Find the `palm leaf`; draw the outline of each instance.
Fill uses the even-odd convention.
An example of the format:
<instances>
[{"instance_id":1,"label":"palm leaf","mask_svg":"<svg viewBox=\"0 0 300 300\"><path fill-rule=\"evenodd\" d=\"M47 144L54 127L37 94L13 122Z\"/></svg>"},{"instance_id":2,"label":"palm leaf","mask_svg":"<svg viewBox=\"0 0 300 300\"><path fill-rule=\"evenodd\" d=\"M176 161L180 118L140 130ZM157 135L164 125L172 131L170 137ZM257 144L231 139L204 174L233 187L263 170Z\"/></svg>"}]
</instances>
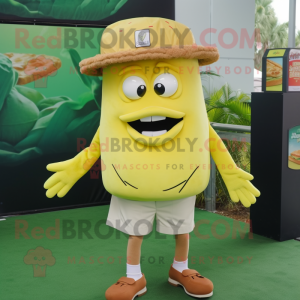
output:
<instances>
[{"instance_id":1,"label":"palm leaf","mask_svg":"<svg viewBox=\"0 0 300 300\"><path fill-rule=\"evenodd\" d=\"M209 97L205 99L206 106L209 119L212 122L232 124L241 125L250 125L251 121L251 110L250 106L243 102L249 100L248 95L239 91L235 93L227 83L218 90L213 91Z\"/></svg>"}]
</instances>

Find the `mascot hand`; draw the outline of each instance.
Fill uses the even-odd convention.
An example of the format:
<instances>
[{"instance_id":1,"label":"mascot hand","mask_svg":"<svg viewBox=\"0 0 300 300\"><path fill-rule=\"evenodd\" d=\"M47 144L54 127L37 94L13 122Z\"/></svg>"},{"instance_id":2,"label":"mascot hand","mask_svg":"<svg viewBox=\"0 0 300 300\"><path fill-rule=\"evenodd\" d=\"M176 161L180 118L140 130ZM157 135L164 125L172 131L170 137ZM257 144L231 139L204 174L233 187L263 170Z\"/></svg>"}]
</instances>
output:
<instances>
[{"instance_id":1,"label":"mascot hand","mask_svg":"<svg viewBox=\"0 0 300 300\"><path fill-rule=\"evenodd\" d=\"M252 175L246 172L241 169L237 168L232 170L222 171L221 174L224 181L226 185L232 201L237 202L240 200L245 207L249 207L256 202L256 197L260 197L260 192L248 181L253 179Z\"/></svg>"},{"instance_id":2,"label":"mascot hand","mask_svg":"<svg viewBox=\"0 0 300 300\"><path fill-rule=\"evenodd\" d=\"M44 184L44 188L47 189L46 196L49 198L53 198L57 194L58 197L64 197L72 187L93 165L96 162L97 158L87 159L82 165L81 162L82 158L77 156L72 159L65 161L51 164L47 165L47 170L51 171L56 173L49 178Z\"/></svg>"},{"instance_id":3,"label":"mascot hand","mask_svg":"<svg viewBox=\"0 0 300 300\"><path fill-rule=\"evenodd\" d=\"M47 165L47 170L51 171L56 173L51 176L44 184L44 188L47 189L46 196L49 198L53 198L57 194L58 197L64 197L76 182L90 170L94 164L100 157L100 140L99 133L100 127L99 127L92 141L91 145L83 150L73 158L69 160L61 162L51 164Z\"/></svg>"}]
</instances>

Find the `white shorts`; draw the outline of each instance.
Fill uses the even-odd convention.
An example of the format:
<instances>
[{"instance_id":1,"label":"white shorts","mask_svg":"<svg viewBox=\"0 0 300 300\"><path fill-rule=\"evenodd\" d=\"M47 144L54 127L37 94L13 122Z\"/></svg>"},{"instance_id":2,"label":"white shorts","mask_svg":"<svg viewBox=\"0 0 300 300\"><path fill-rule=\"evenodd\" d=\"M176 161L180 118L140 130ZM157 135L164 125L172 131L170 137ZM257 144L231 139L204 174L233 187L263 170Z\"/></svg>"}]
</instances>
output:
<instances>
[{"instance_id":1,"label":"white shorts","mask_svg":"<svg viewBox=\"0 0 300 300\"><path fill-rule=\"evenodd\" d=\"M189 233L193 230L195 225L194 220L195 200L197 196L192 196L184 199L167 201L136 201L123 199L112 195L112 197L106 224L123 232L129 235L142 236L149 234L152 231L155 214L156 216L156 231L164 234L168 234L172 235Z\"/></svg>"}]
</instances>

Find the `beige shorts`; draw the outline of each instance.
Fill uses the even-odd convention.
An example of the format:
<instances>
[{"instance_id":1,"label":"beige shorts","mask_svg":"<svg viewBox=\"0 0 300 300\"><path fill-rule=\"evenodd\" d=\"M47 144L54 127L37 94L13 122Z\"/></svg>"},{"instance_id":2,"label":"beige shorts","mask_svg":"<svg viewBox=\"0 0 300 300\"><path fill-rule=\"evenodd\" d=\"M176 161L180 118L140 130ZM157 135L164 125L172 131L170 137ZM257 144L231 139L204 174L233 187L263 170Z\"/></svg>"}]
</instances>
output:
<instances>
[{"instance_id":1,"label":"beige shorts","mask_svg":"<svg viewBox=\"0 0 300 300\"><path fill-rule=\"evenodd\" d=\"M141 236L149 234L153 228L154 217L156 216L156 231L161 233L173 235L189 233L193 230L195 225L194 220L195 200L197 196L192 196L184 199L167 201L149 201L145 202L122 199L112 195L112 197L106 224L121 231L130 235Z\"/></svg>"}]
</instances>

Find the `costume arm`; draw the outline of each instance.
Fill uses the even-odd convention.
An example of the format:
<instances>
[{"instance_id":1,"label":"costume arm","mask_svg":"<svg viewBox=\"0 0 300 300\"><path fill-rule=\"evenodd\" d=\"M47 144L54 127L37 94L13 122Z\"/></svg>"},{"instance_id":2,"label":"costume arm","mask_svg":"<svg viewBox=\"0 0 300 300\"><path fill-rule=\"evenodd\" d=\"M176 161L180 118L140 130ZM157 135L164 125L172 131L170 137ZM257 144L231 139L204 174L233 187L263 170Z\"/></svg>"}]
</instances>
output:
<instances>
[{"instance_id":1,"label":"costume arm","mask_svg":"<svg viewBox=\"0 0 300 300\"><path fill-rule=\"evenodd\" d=\"M225 183L232 201L236 202L241 201L244 206L248 207L256 202L256 197L260 197L260 193L250 182L254 177L250 174L237 167L235 163L221 139L209 123L209 144L212 158L215 162L222 177Z\"/></svg>"},{"instance_id":2,"label":"costume arm","mask_svg":"<svg viewBox=\"0 0 300 300\"><path fill-rule=\"evenodd\" d=\"M217 166L221 174L222 170L222 166L224 170L225 169L231 168L236 168L236 164L235 163L223 142L211 125L209 123L209 143L211 155Z\"/></svg>"},{"instance_id":3,"label":"costume arm","mask_svg":"<svg viewBox=\"0 0 300 300\"><path fill-rule=\"evenodd\" d=\"M72 159L65 161L51 164L47 165L47 170L51 171L56 173L51 176L44 184L44 188L47 189L46 196L49 198L53 198L57 194L58 197L64 197L72 187L82 176L86 174L98 159L100 156L100 137L99 135L100 127L99 127L89 147L84 149Z\"/></svg>"}]
</instances>

